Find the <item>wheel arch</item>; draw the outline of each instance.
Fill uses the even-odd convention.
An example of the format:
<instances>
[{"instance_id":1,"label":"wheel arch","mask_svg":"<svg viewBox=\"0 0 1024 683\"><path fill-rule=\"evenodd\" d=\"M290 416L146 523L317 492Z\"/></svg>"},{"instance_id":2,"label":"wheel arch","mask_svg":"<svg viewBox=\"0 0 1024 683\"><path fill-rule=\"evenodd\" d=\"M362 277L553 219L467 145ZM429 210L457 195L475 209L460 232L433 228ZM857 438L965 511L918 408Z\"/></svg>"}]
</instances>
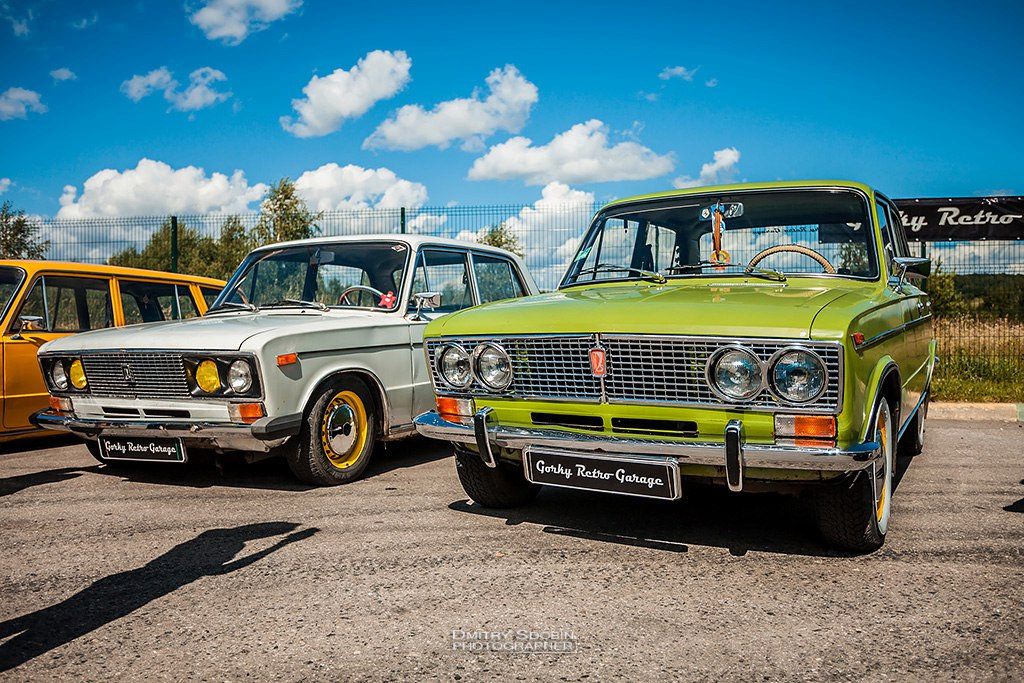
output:
<instances>
[{"instance_id":1,"label":"wheel arch","mask_svg":"<svg viewBox=\"0 0 1024 683\"><path fill-rule=\"evenodd\" d=\"M354 377L362 381L369 388L370 398L374 401L375 426L378 430L379 435L386 436L390 433L391 417L391 408L386 391L380 379L372 372L364 368L353 367L331 371L320 378L306 395L303 404L303 413L307 414L310 406L325 385L335 380L346 377Z\"/></svg>"},{"instance_id":2,"label":"wheel arch","mask_svg":"<svg viewBox=\"0 0 1024 683\"><path fill-rule=\"evenodd\" d=\"M880 400L886 400L889 404L892 417L897 433L901 424L901 408L902 390L901 375L897 364L891 357L887 356L879 360L869 379L865 414L861 436L861 441L866 442L872 440L870 436L874 433L877 410Z\"/></svg>"}]
</instances>

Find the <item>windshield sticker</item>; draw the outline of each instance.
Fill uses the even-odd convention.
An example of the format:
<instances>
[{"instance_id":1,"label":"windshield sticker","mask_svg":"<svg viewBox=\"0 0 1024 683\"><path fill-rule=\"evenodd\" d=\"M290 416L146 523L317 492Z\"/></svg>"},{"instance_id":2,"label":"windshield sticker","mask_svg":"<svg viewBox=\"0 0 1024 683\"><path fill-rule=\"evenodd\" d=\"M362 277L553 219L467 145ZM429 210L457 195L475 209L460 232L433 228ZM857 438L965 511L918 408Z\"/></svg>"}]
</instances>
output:
<instances>
[{"instance_id":1,"label":"windshield sticker","mask_svg":"<svg viewBox=\"0 0 1024 683\"><path fill-rule=\"evenodd\" d=\"M391 247L392 251L400 252L404 251L406 249L405 245L400 244L396 244Z\"/></svg>"},{"instance_id":2,"label":"windshield sticker","mask_svg":"<svg viewBox=\"0 0 1024 683\"><path fill-rule=\"evenodd\" d=\"M581 251L574 259L574 263L581 260L585 259L589 254L591 250L591 247L587 247L587 248Z\"/></svg>"}]
</instances>

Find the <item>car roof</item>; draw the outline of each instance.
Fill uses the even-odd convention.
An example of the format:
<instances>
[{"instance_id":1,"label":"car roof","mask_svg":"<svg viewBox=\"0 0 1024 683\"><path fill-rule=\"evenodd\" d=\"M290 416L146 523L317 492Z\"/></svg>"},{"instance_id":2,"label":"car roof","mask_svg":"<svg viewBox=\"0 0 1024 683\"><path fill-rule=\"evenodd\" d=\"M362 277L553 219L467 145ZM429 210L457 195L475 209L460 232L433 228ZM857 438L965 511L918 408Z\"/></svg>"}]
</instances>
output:
<instances>
[{"instance_id":1,"label":"car roof","mask_svg":"<svg viewBox=\"0 0 1024 683\"><path fill-rule=\"evenodd\" d=\"M31 275L41 271L51 271L105 275L152 279L169 280L194 282L198 284L223 287L224 281L207 277L145 269L108 265L61 261L21 259L1 259L0 266L19 267Z\"/></svg>"},{"instance_id":2,"label":"car roof","mask_svg":"<svg viewBox=\"0 0 1024 683\"><path fill-rule=\"evenodd\" d=\"M395 241L402 242L414 249L424 245L455 247L462 249L468 248L515 256L506 250L481 243L470 242L448 238L411 234L378 233L368 234L322 237L318 237L268 244L255 249L262 250L314 244L331 244L351 242L382 241Z\"/></svg>"},{"instance_id":3,"label":"car roof","mask_svg":"<svg viewBox=\"0 0 1024 683\"><path fill-rule=\"evenodd\" d=\"M873 196L875 192L873 188L863 183L846 180L800 180L796 181L785 181L744 183L696 187L635 196L615 200L603 206L601 210L627 203L645 200L731 192L780 189L821 188L831 188L852 189L862 191L869 197Z\"/></svg>"}]
</instances>

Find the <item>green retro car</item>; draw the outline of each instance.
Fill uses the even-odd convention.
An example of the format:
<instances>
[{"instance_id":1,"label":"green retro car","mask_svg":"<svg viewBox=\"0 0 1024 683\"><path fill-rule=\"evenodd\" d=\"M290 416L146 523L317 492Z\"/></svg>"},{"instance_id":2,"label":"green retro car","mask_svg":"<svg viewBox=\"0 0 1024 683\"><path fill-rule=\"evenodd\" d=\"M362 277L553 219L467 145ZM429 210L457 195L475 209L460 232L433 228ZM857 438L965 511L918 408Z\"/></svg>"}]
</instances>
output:
<instances>
[{"instance_id":1,"label":"green retro car","mask_svg":"<svg viewBox=\"0 0 1024 683\"><path fill-rule=\"evenodd\" d=\"M598 212L556 292L456 312L428 325L425 345L438 408L416 418L421 434L454 442L459 477L468 495L480 505L500 508L526 504L543 485L678 500L696 482L724 484L731 490L811 491L821 532L830 543L847 550L866 551L881 546L890 521L895 454L921 452L930 382L936 362L929 297L913 283L929 273L929 261L910 255L904 229L892 202L868 186L843 180L734 185L668 192L613 202Z\"/></svg>"}]
</instances>

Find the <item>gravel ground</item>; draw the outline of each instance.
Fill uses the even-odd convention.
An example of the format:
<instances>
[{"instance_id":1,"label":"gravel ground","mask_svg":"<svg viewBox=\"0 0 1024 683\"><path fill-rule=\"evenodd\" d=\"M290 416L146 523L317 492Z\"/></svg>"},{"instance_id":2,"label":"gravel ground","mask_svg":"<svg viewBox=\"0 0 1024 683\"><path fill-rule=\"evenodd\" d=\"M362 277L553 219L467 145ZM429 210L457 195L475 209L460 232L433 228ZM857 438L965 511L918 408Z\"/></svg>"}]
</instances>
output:
<instances>
[{"instance_id":1,"label":"gravel ground","mask_svg":"<svg viewBox=\"0 0 1024 683\"><path fill-rule=\"evenodd\" d=\"M901 463L889 536L882 550L866 556L843 556L821 545L799 500L766 494L717 495L677 504L548 489L529 507L506 515L483 510L465 500L446 447L416 438L381 451L367 478L342 488L318 489L296 485L278 461L252 465L198 458L184 467L160 466L115 470L95 464L81 444L61 439L15 446L0 456L0 680L490 680L701 680L808 679L1019 680L1024 667L1024 460L1021 424L931 420L924 455ZM494 652L512 647L574 652Z\"/></svg>"}]
</instances>

